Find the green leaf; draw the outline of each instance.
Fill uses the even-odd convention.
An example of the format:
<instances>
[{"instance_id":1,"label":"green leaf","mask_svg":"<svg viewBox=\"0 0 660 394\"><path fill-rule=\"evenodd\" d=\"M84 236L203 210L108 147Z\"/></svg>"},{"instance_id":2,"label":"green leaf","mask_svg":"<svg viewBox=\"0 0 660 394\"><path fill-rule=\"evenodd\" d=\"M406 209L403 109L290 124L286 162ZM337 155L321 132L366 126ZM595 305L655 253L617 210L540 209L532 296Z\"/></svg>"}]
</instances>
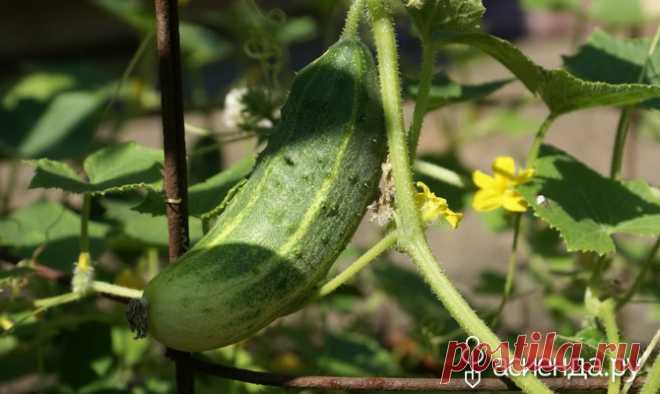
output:
<instances>
[{"instance_id":1,"label":"green leaf","mask_svg":"<svg viewBox=\"0 0 660 394\"><path fill-rule=\"evenodd\" d=\"M651 86L637 83L615 84L587 81L576 77L564 70L547 70L536 64L508 41L478 32L441 34L435 36L440 43L460 43L477 47L500 62L512 72L533 94L539 94L550 110L555 116L569 112L597 106L622 106L636 104L653 98L660 97L660 86Z\"/></svg>"},{"instance_id":2,"label":"green leaf","mask_svg":"<svg viewBox=\"0 0 660 394\"><path fill-rule=\"evenodd\" d=\"M135 247L139 248L145 245L160 247L166 247L168 244L168 230L166 217L162 216L152 216L148 214L143 214L130 209L135 205L135 201L120 201L105 199L100 203L106 210L106 216L110 219L119 223L121 231L121 235L125 236L131 247ZM192 243L202 237L202 230L201 221L192 217L189 220L189 227L191 242Z\"/></svg>"},{"instance_id":3,"label":"green leaf","mask_svg":"<svg viewBox=\"0 0 660 394\"><path fill-rule=\"evenodd\" d=\"M425 37L440 31L455 31L459 32L475 30L479 28L483 14L485 13L485 8L482 4L481 0L425 0L422 7L410 6L406 8L413 21L414 26L421 35Z\"/></svg>"},{"instance_id":4,"label":"green leaf","mask_svg":"<svg viewBox=\"0 0 660 394\"><path fill-rule=\"evenodd\" d=\"M79 215L59 204L48 202L38 202L31 205L14 211L8 218L0 220L0 245L10 247L21 257L26 258L30 257L37 248L43 246L43 250L38 256L38 261L45 264L65 270L69 270L77 259L79 248L80 219ZM89 221L89 234L93 256L101 252L108 229L108 225Z\"/></svg>"},{"instance_id":5,"label":"green leaf","mask_svg":"<svg viewBox=\"0 0 660 394\"><path fill-rule=\"evenodd\" d=\"M612 84L601 82L591 82L580 79L563 70L545 71L540 93L542 98L553 114L557 115L591 107L604 106L623 106L637 104L660 96L660 85L654 86L634 83L626 84Z\"/></svg>"},{"instance_id":6,"label":"green leaf","mask_svg":"<svg viewBox=\"0 0 660 394\"><path fill-rule=\"evenodd\" d=\"M439 73L434 76L429 93L429 98L428 111L430 111L452 104L473 100L479 100L493 93L511 81L511 79L494 81L475 85L462 85L453 81L444 73ZM415 99L418 92L418 81L408 81L404 89L404 93L412 99Z\"/></svg>"},{"instance_id":7,"label":"green leaf","mask_svg":"<svg viewBox=\"0 0 660 394\"><path fill-rule=\"evenodd\" d=\"M90 146L95 129L92 120L94 114L98 113L105 100L104 95L83 91L72 91L59 94L48 103L31 100L21 100L14 110L0 110L0 120L7 131L0 134L0 150L12 156L24 158L33 158L43 156L52 157L71 157L83 152Z\"/></svg>"},{"instance_id":8,"label":"green leaf","mask_svg":"<svg viewBox=\"0 0 660 394\"><path fill-rule=\"evenodd\" d=\"M70 89L76 85L76 80L73 75L65 73L41 71L42 72L33 72L26 75L14 83L7 91L2 99L2 107L9 110L14 110L21 100L31 100L44 102L61 92Z\"/></svg>"},{"instance_id":9,"label":"green leaf","mask_svg":"<svg viewBox=\"0 0 660 394\"><path fill-rule=\"evenodd\" d=\"M507 41L481 32L465 32L461 33L451 32L442 32L433 36L439 44L446 44L457 43L471 46L479 49L494 58L511 71L528 89L531 93L536 93L542 80L543 72L543 68L535 63L525 55L516 47Z\"/></svg>"},{"instance_id":10,"label":"green leaf","mask_svg":"<svg viewBox=\"0 0 660 394\"><path fill-rule=\"evenodd\" d=\"M591 35L585 45L581 46L575 55L563 56L564 65L570 72L579 77L591 81L597 81L615 84L627 84L640 82L644 84L660 85L660 50L656 50L653 55L648 59L648 53L651 44L651 40L647 38L637 39L622 39L612 36L601 30L597 29ZM660 109L660 98L642 103L647 107ZM650 64L644 69L647 57Z\"/></svg>"},{"instance_id":11,"label":"green leaf","mask_svg":"<svg viewBox=\"0 0 660 394\"><path fill-rule=\"evenodd\" d=\"M240 181L250 174L255 162L255 156L250 156L232 165L227 169L198 184L191 186L188 191L189 207L189 215L204 219L212 217L218 213L217 211L230 190ZM149 192L144 201L134 208L136 211L153 215L165 215L165 203L162 193Z\"/></svg>"},{"instance_id":12,"label":"green leaf","mask_svg":"<svg viewBox=\"0 0 660 394\"><path fill-rule=\"evenodd\" d=\"M611 235L619 233L653 236L660 234L660 200L652 194L647 184L642 181L620 182L602 176L566 153L556 148L544 145L541 150L540 156L535 165L536 173L532 181L518 188L536 215L558 231L566 243L567 251L590 251L602 254L616 251ZM537 198L540 194L547 201L537 204Z\"/></svg>"},{"instance_id":13,"label":"green leaf","mask_svg":"<svg viewBox=\"0 0 660 394\"><path fill-rule=\"evenodd\" d=\"M95 152L85 159L83 166L89 182L84 181L67 163L46 159L28 162L36 167L35 174L30 184L30 188L56 188L73 193L90 193L96 195L101 195L111 192L124 192L139 189L159 190L163 181L161 172L163 159L163 154L161 150L140 146L133 142L128 142L108 146Z\"/></svg>"},{"instance_id":14,"label":"green leaf","mask_svg":"<svg viewBox=\"0 0 660 394\"><path fill-rule=\"evenodd\" d=\"M611 25L622 26L639 25L645 21L645 14L640 0L626 0L625 5L619 0L592 0L590 11L590 17L598 21Z\"/></svg>"}]
</instances>

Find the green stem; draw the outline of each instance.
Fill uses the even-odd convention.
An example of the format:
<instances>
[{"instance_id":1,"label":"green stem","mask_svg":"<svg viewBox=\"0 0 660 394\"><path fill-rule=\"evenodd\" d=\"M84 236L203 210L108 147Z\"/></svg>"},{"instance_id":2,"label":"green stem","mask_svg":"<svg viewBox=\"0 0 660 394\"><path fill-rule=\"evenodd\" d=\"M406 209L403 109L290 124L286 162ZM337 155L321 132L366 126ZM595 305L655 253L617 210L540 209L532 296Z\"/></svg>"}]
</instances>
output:
<instances>
[{"instance_id":1,"label":"green stem","mask_svg":"<svg viewBox=\"0 0 660 394\"><path fill-rule=\"evenodd\" d=\"M129 298L134 299L142 297L143 291L126 287L120 286L113 284L105 282L99 281L94 281L92 284L92 289L97 292L105 294L112 295L124 298Z\"/></svg>"},{"instance_id":2,"label":"green stem","mask_svg":"<svg viewBox=\"0 0 660 394\"><path fill-rule=\"evenodd\" d=\"M478 316L454 286L435 259L424 240L420 240L409 248L410 254L434 293L441 301L450 314L468 334L476 336L481 342L489 345L494 350L500 345L501 341L483 321ZM548 393L553 393L548 387L532 374L522 376L509 376L512 381L524 392L533 394Z\"/></svg>"},{"instance_id":3,"label":"green stem","mask_svg":"<svg viewBox=\"0 0 660 394\"><path fill-rule=\"evenodd\" d=\"M653 365L649 371L646 383L642 387L639 394L655 394L660 392L660 353L656 358Z\"/></svg>"},{"instance_id":4,"label":"green stem","mask_svg":"<svg viewBox=\"0 0 660 394\"><path fill-rule=\"evenodd\" d=\"M49 308L76 301L82 298L87 295L85 293L77 292L71 292L63 294L57 296L40 299L34 301L34 306L38 308L38 312L42 312Z\"/></svg>"},{"instance_id":5,"label":"green stem","mask_svg":"<svg viewBox=\"0 0 660 394\"><path fill-rule=\"evenodd\" d=\"M539 128L535 136L529 151L528 154L526 164L527 168L532 168L539 154L540 148L544 141L546 135L556 116L553 114L549 114L545 119Z\"/></svg>"},{"instance_id":6,"label":"green stem","mask_svg":"<svg viewBox=\"0 0 660 394\"><path fill-rule=\"evenodd\" d=\"M138 48L131 58L119 82L116 86L111 98L106 105L100 117L101 121L105 118L112 107L117 100L121 91L121 89L132 73L138 62L154 40L155 34L155 30L151 29L144 36Z\"/></svg>"},{"instance_id":7,"label":"green stem","mask_svg":"<svg viewBox=\"0 0 660 394\"><path fill-rule=\"evenodd\" d=\"M612 156L610 171L610 178L615 179L620 178L626 140L630 129L630 119L634 106L623 108L617 126L617 127ZM645 62L638 76L638 83L642 83L646 74L650 61L657 47L660 36L660 26L656 31L655 35L649 48Z\"/></svg>"},{"instance_id":8,"label":"green stem","mask_svg":"<svg viewBox=\"0 0 660 394\"><path fill-rule=\"evenodd\" d=\"M91 201L91 195L88 193L84 193L83 198L81 210L80 235L79 245L80 249L80 254L85 253L89 254L90 248L89 236L88 229Z\"/></svg>"},{"instance_id":9,"label":"green stem","mask_svg":"<svg viewBox=\"0 0 660 394\"><path fill-rule=\"evenodd\" d=\"M346 18L344 28L342 34L342 38L354 38L357 36L359 27L360 20L364 9L364 0L354 0L349 9Z\"/></svg>"},{"instance_id":10,"label":"green stem","mask_svg":"<svg viewBox=\"0 0 660 394\"><path fill-rule=\"evenodd\" d=\"M414 110L412 123L408 133L408 138L410 150L409 154L412 159L415 158L423 121L427 111L429 99L429 94L433 77L433 69L435 54L435 47L430 43L430 39L423 38L421 42L422 44L422 62L419 79L419 83Z\"/></svg>"},{"instance_id":11,"label":"green stem","mask_svg":"<svg viewBox=\"0 0 660 394\"><path fill-rule=\"evenodd\" d=\"M511 253L509 257L507 272L503 293L500 303L491 321L491 326L495 326L497 323L512 293L516 270L517 268L517 247L519 238L522 214L515 214L513 227L514 227L513 241L512 242Z\"/></svg>"},{"instance_id":12,"label":"green stem","mask_svg":"<svg viewBox=\"0 0 660 394\"><path fill-rule=\"evenodd\" d=\"M630 122L630 117L633 107L627 107L622 110L618 122L612 155L610 171L610 178L615 179L620 178L624 152L625 144L628 134Z\"/></svg>"},{"instance_id":13,"label":"green stem","mask_svg":"<svg viewBox=\"0 0 660 394\"><path fill-rule=\"evenodd\" d=\"M602 301L598 310L598 318L604 326L607 340L610 343L618 344L620 341L618 326L616 320L616 305L612 299L607 299ZM619 375L614 379L609 379L607 394L619 394L620 390L620 383L621 379ZM608 358L611 359L615 356L610 352L608 352Z\"/></svg>"},{"instance_id":14,"label":"green stem","mask_svg":"<svg viewBox=\"0 0 660 394\"><path fill-rule=\"evenodd\" d=\"M372 29L377 52L381 94L385 113L386 127L395 191L397 214L397 227L399 234L399 243L410 255L430 287L452 316L466 332L477 337L483 342L487 343L494 349L499 346L500 340L477 315L450 281L433 256L427 244L424 231L415 202L408 148L404 132L401 108L401 96L394 28L391 20L382 0L368 0ZM512 377L513 381L527 393L553 393L542 382L532 375Z\"/></svg>"},{"instance_id":15,"label":"green stem","mask_svg":"<svg viewBox=\"0 0 660 394\"><path fill-rule=\"evenodd\" d=\"M626 381L621 391L622 394L627 394L630 390L633 384L635 379L644 366L656 347L660 338L660 329L658 329L647 346L644 352L640 358L638 366L640 368L635 371L631 371L631 375Z\"/></svg>"},{"instance_id":16,"label":"green stem","mask_svg":"<svg viewBox=\"0 0 660 394\"><path fill-rule=\"evenodd\" d=\"M94 281L92 284L92 289L96 292L124 298L141 298L143 292L140 290L133 289L116 285L110 283L98 281ZM37 307L39 312L43 311L49 308L76 301L82 299L91 293L87 292L70 292L61 295L35 300L33 304Z\"/></svg>"},{"instance_id":17,"label":"green stem","mask_svg":"<svg viewBox=\"0 0 660 394\"><path fill-rule=\"evenodd\" d=\"M652 266L659 249L660 249L660 238L658 238L653 246L650 251L646 259L642 263L639 271L632 285L621 298L617 301L617 308L620 308L630 301L637 292L643 283L646 277L647 273Z\"/></svg>"},{"instance_id":18,"label":"green stem","mask_svg":"<svg viewBox=\"0 0 660 394\"><path fill-rule=\"evenodd\" d=\"M409 150L404 131L399 74L398 57L393 24L382 0L368 0L368 8L370 12L374 40L377 50L378 67L382 102L385 115L386 132L396 196L397 212L396 218L400 244L407 245L417 239L424 239L424 229L416 208L412 174L410 166Z\"/></svg>"},{"instance_id":19,"label":"green stem","mask_svg":"<svg viewBox=\"0 0 660 394\"><path fill-rule=\"evenodd\" d=\"M470 183L466 178L455 172L444 167L428 162L420 160L415 160L414 165L414 169L419 173L430 177L445 183L462 189L466 189Z\"/></svg>"},{"instance_id":20,"label":"green stem","mask_svg":"<svg viewBox=\"0 0 660 394\"><path fill-rule=\"evenodd\" d=\"M376 258L392 246L397 241L397 235L396 231L391 231L383 238L352 263L343 271L322 286L318 291L317 298L323 297L331 293L352 278L360 271L372 262Z\"/></svg>"}]
</instances>

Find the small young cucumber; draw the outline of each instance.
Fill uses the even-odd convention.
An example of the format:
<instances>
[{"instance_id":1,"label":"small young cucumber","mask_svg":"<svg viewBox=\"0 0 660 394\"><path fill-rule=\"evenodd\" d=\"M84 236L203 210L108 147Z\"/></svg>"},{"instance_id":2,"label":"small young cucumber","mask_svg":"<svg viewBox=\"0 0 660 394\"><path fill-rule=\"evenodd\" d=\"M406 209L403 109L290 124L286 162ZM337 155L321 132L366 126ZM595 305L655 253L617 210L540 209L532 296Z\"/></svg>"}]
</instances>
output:
<instances>
[{"instance_id":1,"label":"small young cucumber","mask_svg":"<svg viewBox=\"0 0 660 394\"><path fill-rule=\"evenodd\" d=\"M384 119L377 87L376 68L369 49L358 40L345 38L334 44L321 56L299 72L282 112L282 119L248 179L229 202L210 232L176 262L168 266L147 285L144 294L147 308L149 333L167 346L184 351L203 351L235 343L254 334L277 318L293 311L312 295L352 236L377 188L385 152Z\"/></svg>"}]
</instances>

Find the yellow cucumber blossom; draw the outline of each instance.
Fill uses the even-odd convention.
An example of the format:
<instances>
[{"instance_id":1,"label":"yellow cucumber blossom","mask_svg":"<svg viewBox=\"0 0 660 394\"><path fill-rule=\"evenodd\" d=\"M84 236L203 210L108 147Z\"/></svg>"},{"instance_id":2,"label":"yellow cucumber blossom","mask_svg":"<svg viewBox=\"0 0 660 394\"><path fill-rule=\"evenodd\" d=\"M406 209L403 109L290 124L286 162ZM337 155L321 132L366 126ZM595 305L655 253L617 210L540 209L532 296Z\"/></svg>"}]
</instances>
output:
<instances>
[{"instance_id":1,"label":"yellow cucumber blossom","mask_svg":"<svg viewBox=\"0 0 660 394\"><path fill-rule=\"evenodd\" d=\"M416 202L420 210L423 222L428 223L435 221L438 217L443 216L451 226L451 227L455 229L463 218L463 214L452 211L449 207L446 199L438 197L432 192L430 190L428 186L422 182L417 182L416 185L421 191L417 192L415 196Z\"/></svg>"},{"instance_id":2,"label":"yellow cucumber blossom","mask_svg":"<svg viewBox=\"0 0 660 394\"><path fill-rule=\"evenodd\" d=\"M516 174L515 162L513 158L508 156L498 156L492 164L493 176L488 175L478 170L474 171L473 176L473 181L479 189L476 193L473 200L473 208L478 211L490 211L502 207L508 211L517 212L525 212L527 208L527 204L520 193L515 190L516 186L526 183L534 176L534 169L525 169L520 171Z\"/></svg>"}]
</instances>

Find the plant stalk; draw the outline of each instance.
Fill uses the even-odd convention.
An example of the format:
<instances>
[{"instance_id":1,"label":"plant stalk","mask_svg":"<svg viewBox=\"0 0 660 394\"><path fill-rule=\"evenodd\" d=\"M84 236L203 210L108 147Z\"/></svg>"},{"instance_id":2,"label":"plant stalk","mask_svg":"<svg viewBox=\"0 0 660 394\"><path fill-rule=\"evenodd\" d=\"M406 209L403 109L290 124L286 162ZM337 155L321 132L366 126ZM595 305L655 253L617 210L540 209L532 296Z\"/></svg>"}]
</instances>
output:
<instances>
[{"instance_id":1,"label":"plant stalk","mask_svg":"<svg viewBox=\"0 0 660 394\"><path fill-rule=\"evenodd\" d=\"M397 239L397 235L396 231L391 231L362 255L352 263L343 271L322 286L318 291L317 298L323 297L331 293L356 275L360 271L370 264L375 259L393 245L394 245Z\"/></svg>"},{"instance_id":2,"label":"plant stalk","mask_svg":"<svg viewBox=\"0 0 660 394\"><path fill-rule=\"evenodd\" d=\"M527 168L531 168L534 166L535 162L538 157L540 150L540 148L544 141L546 135L553 122L555 119L556 115L552 114L549 114L540 126L535 136L527 156L526 165Z\"/></svg>"},{"instance_id":3,"label":"plant stalk","mask_svg":"<svg viewBox=\"0 0 660 394\"><path fill-rule=\"evenodd\" d=\"M344 38L353 38L357 37L358 33L359 25L362 14L364 10L364 0L354 0L351 5L348 11L345 22L341 37Z\"/></svg>"},{"instance_id":4,"label":"plant stalk","mask_svg":"<svg viewBox=\"0 0 660 394\"><path fill-rule=\"evenodd\" d=\"M398 58L393 24L382 0L368 0L367 4L370 13L372 29L377 52L381 93L385 114L388 143L394 183L397 208L397 228L400 233L399 243L410 255L430 287L452 316L468 333L477 337L483 342L487 343L494 349L500 344L500 340L477 315L450 281L433 256L426 241L424 230L414 198L409 150L404 132L401 108L401 95L398 68ZM522 389L529 393L552 393L552 391L535 377L528 375L512 377L513 381Z\"/></svg>"}]
</instances>

